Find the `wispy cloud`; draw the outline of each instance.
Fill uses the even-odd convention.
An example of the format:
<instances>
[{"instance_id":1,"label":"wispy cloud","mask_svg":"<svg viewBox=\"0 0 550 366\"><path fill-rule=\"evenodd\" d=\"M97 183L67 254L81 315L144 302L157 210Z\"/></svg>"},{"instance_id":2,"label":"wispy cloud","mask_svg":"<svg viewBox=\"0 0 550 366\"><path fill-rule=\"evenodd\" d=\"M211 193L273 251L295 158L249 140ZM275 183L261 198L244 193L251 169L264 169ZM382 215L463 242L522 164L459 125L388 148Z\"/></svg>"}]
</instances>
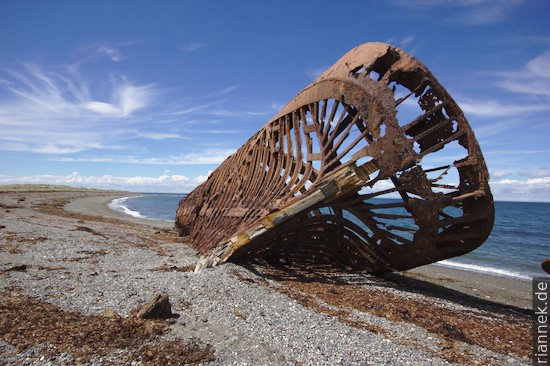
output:
<instances>
[{"instance_id":1,"label":"wispy cloud","mask_svg":"<svg viewBox=\"0 0 550 366\"><path fill-rule=\"evenodd\" d=\"M105 41L98 42L92 42L83 44L80 46L78 51L79 55L79 62L93 61L99 58L106 58L114 62L118 62L124 60L126 58L120 49L121 46L126 46L133 43L132 42L120 43L116 43Z\"/></svg>"},{"instance_id":2,"label":"wispy cloud","mask_svg":"<svg viewBox=\"0 0 550 366\"><path fill-rule=\"evenodd\" d=\"M493 178L503 178L510 175L510 172L502 170L497 170L490 172L490 176Z\"/></svg>"},{"instance_id":3,"label":"wispy cloud","mask_svg":"<svg viewBox=\"0 0 550 366\"><path fill-rule=\"evenodd\" d=\"M212 92L204 95L195 96L191 97L179 102L178 104L184 103L185 107L178 106L177 108L173 108L166 112L169 114L176 116L181 116L196 113L202 113L203 111L207 111L223 104L224 100L219 98L232 93L240 86L237 84L218 90ZM190 106L188 106L189 103L193 104ZM206 100L208 102L203 102Z\"/></svg>"},{"instance_id":4,"label":"wispy cloud","mask_svg":"<svg viewBox=\"0 0 550 366\"><path fill-rule=\"evenodd\" d=\"M136 164L169 165L192 165L219 164L236 151L233 149L206 149L206 150L182 154L173 154L161 157L155 157L129 156L125 155L119 156L106 155L98 156L83 156L73 157L53 156L46 159L49 161L74 162L92 162L113 163Z\"/></svg>"},{"instance_id":5,"label":"wispy cloud","mask_svg":"<svg viewBox=\"0 0 550 366\"><path fill-rule=\"evenodd\" d=\"M33 64L25 64L18 68L5 69L0 88L6 92L0 104L0 127L3 132L0 136L0 150L26 151L42 153L59 153L76 152L94 148L106 147L105 142L124 131L124 125L133 123L129 119L139 110L150 106L158 92L154 85L137 85L123 76L110 74L99 87L80 74L78 67L74 66L45 69Z\"/></svg>"},{"instance_id":6,"label":"wispy cloud","mask_svg":"<svg viewBox=\"0 0 550 366\"><path fill-rule=\"evenodd\" d=\"M519 127L524 126L525 123L523 119L502 119L500 118L493 122L488 122L475 127L475 134L478 140L487 139L497 135L510 132ZM468 117L471 115L467 112L466 115Z\"/></svg>"},{"instance_id":7,"label":"wispy cloud","mask_svg":"<svg viewBox=\"0 0 550 366\"><path fill-rule=\"evenodd\" d=\"M545 52L526 63L526 64L521 70L499 73L503 80L497 84L503 88L510 91L523 94L550 97L550 88L548 87L550 84L550 51Z\"/></svg>"},{"instance_id":8,"label":"wispy cloud","mask_svg":"<svg viewBox=\"0 0 550 366\"><path fill-rule=\"evenodd\" d=\"M526 170L517 171L507 170L499 170L491 171L491 178L502 178L514 176L520 176L525 178L524 180L532 178L541 178L550 177L550 169L546 168L540 168L542 169Z\"/></svg>"},{"instance_id":9,"label":"wispy cloud","mask_svg":"<svg viewBox=\"0 0 550 366\"><path fill-rule=\"evenodd\" d=\"M190 107L183 109L179 109L175 111L171 112L168 113L171 115L180 116L190 114L210 107L214 104L209 103L207 104L198 105L191 107Z\"/></svg>"},{"instance_id":10,"label":"wispy cloud","mask_svg":"<svg viewBox=\"0 0 550 366\"><path fill-rule=\"evenodd\" d=\"M263 122L277 111L272 106L247 108L234 102L238 83L202 94L189 93L178 98L173 91L151 83L138 83L128 76L108 70L105 66L124 57L111 43L94 43L85 46L76 53L83 58L76 62L53 66L27 62L0 69L0 151L23 152L48 155L50 160L72 162L104 162L138 164L184 165L219 164L243 142L235 138L220 138L220 136L240 133L242 129L232 122L256 120ZM210 134L214 146L220 150L197 151L198 139L204 140L205 134ZM177 140L191 140L194 144L178 144L178 154L161 155L160 151L168 151L168 146L160 143L177 144ZM186 89L180 85L177 90Z\"/></svg>"},{"instance_id":11,"label":"wispy cloud","mask_svg":"<svg viewBox=\"0 0 550 366\"><path fill-rule=\"evenodd\" d=\"M526 43L540 44L545 45L550 45L550 35L529 35L527 36L519 36L509 39L511 38L506 38L506 42L509 43L510 41L517 42L525 44Z\"/></svg>"},{"instance_id":12,"label":"wispy cloud","mask_svg":"<svg viewBox=\"0 0 550 366\"><path fill-rule=\"evenodd\" d=\"M522 122L510 120L510 118L539 114L550 111L550 75L550 50L528 61L521 69L486 73L493 79L488 82L491 86L495 85L508 93L508 97L501 93L501 99L484 100L480 98L475 100L460 98L459 104L467 116L473 116L484 118L502 117L498 123L486 126L487 132L494 134L504 129L508 130L513 127L517 127Z\"/></svg>"},{"instance_id":13,"label":"wispy cloud","mask_svg":"<svg viewBox=\"0 0 550 366\"><path fill-rule=\"evenodd\" d=\"M153 98L154 96L154 85L149 85L137 86L130 83L124 78L120 80L112 80L112 88L111 95L108 102L98 101L89 101L82 103L82 107L98 114L114 117L127 117L137 110L146 107Z\"/></svg>"},{"instance_id":14,"label":"wispy cloud","mask_svg":"<svg viewBox=\"0 0 550 366\"><path fill-rule=\"evenodd\" d=\"M195 42L178 47L181 49L181 50L189 52L195 51L200 49L203 48L207 47L207 45L203 43Z\"/></svg>"},{"instance_id":15,"label":"wispy cloud","mask_svg":"<svg viewBox=\"0 0 550 366\"><path fill-rule=\"evenodd\" d=\"M177 133L172 133L168 132L166 133L162 132L140 131L136 131L136 136L141 137L147 139L159 141L161 140L174 139L189 139L189 137L186 137L181 135Z\"/></svg>"},{"instance_id":16,"label":"wispy cloud","mask_svg":"<svg viewBox=\"0 0 550 366\"><path fill-rule=\"evenodd\" d=\"M276 111L275 112L272 108L268 108L264 110L257 110L253 111L249 110L242 110L216 109L206 110L202 112L202 114L215 116L222 117L245 118L256 117L269 116L273 115Z\"/></svg>"},{"instance_id":17,"label":"wispy cloud","mask_svg":"<svg viewBox=\"0 0 550 366\"><path fill-rule=\"evenodd\" d=\"M542 168L540 169L532 170L528 171L524 171L520 172L522 175L533 178L539 178L550 177L550 169L546 168Z\"/></svg>"},{"instance_id":18,"label":"wispy cloud","mask_svg":"<svg viewBox=\"0 0 550 366\"><path fill-rule=\"evenodd\" d=\"M104 55L110 59L111 61L115 61L115 62L123 60L125 58L120 51L116 48L110 45L106 44L100 44L102 45L98 45L97 51L99 55L100 54Z\"/></svg>"},{"instance_id":19,"label":"wispy cloud","mask_svg":"<svg viewBox=\"0 0 550 366\"><path fill-rule=\"evenodd\" d=\"M317 78L328 69L331 65L325 65L327 66L322 66L310 68L304 71L304 74L309 78L312 80L314 80Z\"/></svg>"},{"instance_id":20,"label":"wispy cloud","mask_svg":"<svg viewBox=\"0 0 550 366\"><path fill-rule=\"evenodd\" d=\"M235 85L202 96L197 96L187 100L187 104L194 104L191 106L180 107L171 109L166 113L172 116L186 116L190 115L201 116L212 116L226 118L244 119L258 117L264 117L273 115L280 109L278 104L272 104L262 109L252 110L237 108L227 108L227 98L221 98L231 93L239 87ZM201 101L207 100L206 104ZM199 101L203 103L195 104Z\"/></svg>"},{"instance_id":21,"label":"wispy cloud","mask_svg":"<svg viewBox=\"0 0 550 366\"><path fill-rule=\"evenodd\" d=\"M465 115L483 117L508 117L521 115L525 115L531 113L536 113L550 110L550 104L513 104L502 102L495 100L490 100L486 101L463 101L458 104L466 114Z\"/></svg>"},{"instance_id":22,"label":"wispy cloud","mask_svg":"<svg viewBox=\"0 0 550 366\"><path fill-rule=\"evenodd\" d=\"M550 111L550 103L542 100L538 101L533 99L528 102L520 102L515 95L511 102L508 98L484 100L483 96L474 100L470 97L457 96L455 100L467 117L490 118L501 117L498 122L492 125L486 125L487 129L492 129L495 133L504 129L508 130L524 123L524 121L515 120L504 120L504 118L509 119L511 118L525 116L531 114L539 114L542 112ZM400 105L410 111L418 112L418 103L416 99L412 98L408 98ZM396 98L402 97L402 94L396 94Z\"/></svg>"},{"instance_id":23,"label":"wispy cloud","mask_svg":"<svg viewBox=\"0 0 550 366\"><path fill-rule=\"evenodd\" d=\"M475 25L480 25L498 23L506 20L514 9L524 2L524 0L470 0L457 1L457 5L464 8L465 12L460 18L454 18L459 19L466 24Z\"/></svg>"},{"instance_id":24,"label":"wispy cloud","mask_svg":"<svg viewBox=\"0 0 550 366\"><path fill-rule=\"evenodd\" d=\"M394 0L393 3L399 6L406 7L414 11L423 12L428 16L427 10L431 8L441 8L446 7L453 10L452 15L440 19L443 23L447 22L453 24L459 23L472 26L499 23L506 20L518 6L525 2L525 0L419 0L415 1L403 0Z\"/></svg>"},{"instance_id":25,"label":"wispy cloud","mask_svg":"<svg viewBox=\"0 0 550 366\"><path fill-rule=\"evenodd\" d=\"M416 36L412 34L410 34L405 36L405 37L401 39L391 38L386 39L386 43L392 44L404 49L406 49L416 40Z\"/></svg>"},{"instance_id":26,"label":"wispy cloud","mask_svg":"<svg viewBox=\"0 0 550 366\"><path fill-rule=\"evenodd\" d=\"M197 99L208 99L217 98L229 94L238 89L239 85L237 83L236 85L232 85L223 89L215 91L211 93L201 96L195 98Z\"/></svg>"},{"instance_id":27,"label":"wispy cloud","mask_svg":"<svg viewBox=\"0 0 550 366\"><path fill-rule=\"evenodd\" d=\"M154 141L173 139L189 139L193 133L230 134L239 133L236 129L213 128L187 130L185 136L173 129L174 124L185 125L190 123L211 124L207 116L214 116L222 118L249 118L274 114L272 108L255 111L225 109L221 96L231 94L239 85L233 85L204 96L195 96L178 108L167 107L172 103L179 106L183 103L168 102L158 103L158 96L164 92L153 84L138 85L124 75L107 74L103 80L94 80L82 74L78 65L45 68L34 64L27 63L4 70L0 75L0 93L4 92L0 107L0 150L46 154L73 154L95 149L116 150L120 143L136 137ZM200 158L194 156L165 158L127 159L129 163L190 164L199 164L202 160L205 164L220 163L228 154L207 154ZM156 130L151 129L153 120L156 127L167 125ZM191 119L181 119L192 115ZM162 124L157 121L168 121ZM199 99L202 103L196 104Z\"/></svg>"},{"instance_id":28,"label":"wispy cloud","mask_svg":"<svg viewBox=\"0 0 550 366\"><path fill-rule=\"evenodd\" d=\"M186 132L205 134L237 134L243 132L239 130L235 130L215 129L186 129L188 128L182 130Z\"/></svg>"},{"instance_id":29,"label":"wispy cloud","mask_svg":"<svg viewBox=\"0 0 550 366\"><path fill-rule=\"evenodd\" d=\"M407 35L406 37L399 42L399 46L403 48L405 48L409 46L416 38L416 36L412 35Z\"/></svg>"}]
</instances>

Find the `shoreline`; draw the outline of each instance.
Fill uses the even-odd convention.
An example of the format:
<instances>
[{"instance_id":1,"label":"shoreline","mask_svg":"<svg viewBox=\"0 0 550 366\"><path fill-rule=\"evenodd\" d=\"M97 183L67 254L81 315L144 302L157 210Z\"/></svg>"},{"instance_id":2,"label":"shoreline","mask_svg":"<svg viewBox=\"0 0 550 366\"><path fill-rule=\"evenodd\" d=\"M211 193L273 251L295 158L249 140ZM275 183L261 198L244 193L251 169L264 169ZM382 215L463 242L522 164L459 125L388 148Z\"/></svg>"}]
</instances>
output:
<instances>
[{"instance_id":1,"label":"shoreline","mask_svg":"<svg viewBox=\"0 0 550 366\"><path fill-rule=\"evenodd\" d=\"M435 285L442 286L450 290L455 290L483 300L495 301L504 304L518 307L524 309L532 309L531 286L532 279L522 278L478 271L435 263L405 271L393 273L386 275L406 277L427 281ZM88 213L121 219L130 222L166 228L173 228L173 223L160 220L133 217L122 212L111 209L108 205L114 199L128 197L144 196L146 193L127 194L121 197L117 195L102 197L99 201L92 197L81 198L73 201L64 207L68 210L83 213Z\"/></svg>"},{"instance_id":2,"label":"shoreline","mask_svg":"<svg viewBox=\"0 0 550 366\"><path fill-rule=\"evenodd\" d=\"M475 363L529 365L531 352L531 315L528 283L433 265L379 277L358 273L313 273L279 269L258 264L228 263L197 274L192 272L199 256L177 233L172 223L132 217L107 208L112 199L135 195L127 192L18 192L0 193L0 364L40 364L45 360L54 364L77 364L90 365L143 363L144 357L151 354L173 360L187 347L207 351L201 363L206 365L275 364L279 365L312 364L365 364L466 365ZM133 313L160 293L168 295L173 317L166 320L139 320ZM104 339L113 340L115 347L105 346ZM129 342L124 334L141 336ZM133 331L119 332L121 325Z\"/></svg>"},{"instance_id":3,"label":"shoreline","mask_svg":"<svg viewBox=\"0 0 550 366\"><path fill-rule=\"evenodd\" d=\"M525 309L532 309L531 286L532 280L465 269L435 263L406 271L386 274L390 277L407 277L423 281L484 300L488 300ZM145 218L137 218L112 209L107 206L114 199L118 198L148 195L141 193L135 193L121 196L117 195L93 197L95 196L79 198L66 205L65 209L72 212L85 213L98 216L117 218L127 222L168 229L173 228L174 224L170 222Z\"/></svg>"},{"instance_id":4,"label":"shoreline","mask_svg":"<svg viewBox=\"0 0 550 366\"><path fill-rule=\"evenodd\" d=\"M406 271L386 274L392 277L398 276L414 278L471 296L484 300L494 301L524 309L532 309L531 286L532 280L509 276L480 272L473 270L463 269L436 263L419 267ZM121 196L107 196L97 200L93 197L80 198L68 204L65 209L76 212L121 219L128 222L166 228L173 228L173 223L153 219L137 218L112 209L108 206L112 199L147 195L142 193Z\"/></svg>"},{"instance_id":5,"label":"shoreline","mask_svg":"<svg viewBox=\"0 0 550 366\"><path fill-rule=\"evenodd\" d=\"M148 195L141 193L126 193L124 194L116 195L116 194L104 196L93 196L93 194L89 196L77 198L71 201L64 206L64 210L81 214L88 214L94 216L98 216L117 219L132 223L169 229L174 227L174 223L161 220L133 217L122 212L111 209L109 205L113 200L122 198Z\"/></svg>"},{"instance_id":6,"label":"shoreline","mask_svg":"<svg viewBox=\"0 0 550 366\"><path fill-rule=\"evenodd\" d=\"M532 305L531 290L532 280L522 279L514 277L503 276L471 271L435 264L430 264L399 273L394 274L406 277L410 277L414 279L423 280L436 285L483 300L493 301L499 303L517 307L523 309L532 310Z\"/></svg>"}]
</instances>

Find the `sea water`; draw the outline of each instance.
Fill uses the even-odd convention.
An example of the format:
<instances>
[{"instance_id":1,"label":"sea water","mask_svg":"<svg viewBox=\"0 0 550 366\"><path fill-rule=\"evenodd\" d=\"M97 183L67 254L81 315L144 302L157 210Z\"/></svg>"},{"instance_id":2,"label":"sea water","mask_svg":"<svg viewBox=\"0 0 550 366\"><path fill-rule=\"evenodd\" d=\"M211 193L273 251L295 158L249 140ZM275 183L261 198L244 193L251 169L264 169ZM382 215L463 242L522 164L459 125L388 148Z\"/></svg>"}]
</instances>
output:
<instances>
[{"instance_id":1,"label":"sea water","mask_svg":"<svg viewBox=\"0 0 550 366\"><path fill-rule=\"evenodd\" d=\"M113 210L121 212L134 217L166 221L175 221L175 214L179 203L184 196L180 194L145 194L143 195L119 198L112 201L108 206Z\"/></svg>"},{"instance_id":2,"label":"sea water","mask_svg":"<svg viewBox=\"0 0 550 366\"><path fill-rule=\"evenodd\" d=\"M533 277L547 275L542 270L540 266L541 261L550 257L550 203L504 202L495 202L495 222L493 230L486 242L477 249L465 255L439 262L440 265L455 267L467 270L528 279ZM132 216L137 217L168 221L174 221L179 202L184 196L180 194L148 194L140 196L127 197L114 200L110 205L111 208Z\"/></svg>"}]
</instances>

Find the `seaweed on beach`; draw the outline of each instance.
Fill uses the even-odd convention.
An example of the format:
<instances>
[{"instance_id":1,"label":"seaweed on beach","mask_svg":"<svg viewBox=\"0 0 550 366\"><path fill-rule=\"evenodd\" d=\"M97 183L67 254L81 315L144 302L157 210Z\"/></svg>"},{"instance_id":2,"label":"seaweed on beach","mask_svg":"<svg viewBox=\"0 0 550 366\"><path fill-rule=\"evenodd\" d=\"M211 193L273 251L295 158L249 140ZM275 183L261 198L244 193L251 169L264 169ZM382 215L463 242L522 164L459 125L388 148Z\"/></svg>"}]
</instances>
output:
<instances>
[{"instance_id":1,"label":"seaweed on beach","mask_svg":"<svg viewBox=\"0 0 550 366\"><path fill-rule=\"evenodd\" d=\"M353 311L368 313L396 322L410 323L422 328L438 337L443 351L437 355L451 362L492 365L492 361L481 361L472 350L464 348L462 344L475 345L505 355L516 355L520 357L530 357L532 350L531 318L528 311L472 298L460 300L449 294L448 298L455 303L463 303L460 308L445 306L440 299L443 293L435 285L424 283L419 285L429 286L422 299L408 294L419 290L410 286L375 277L359 277L354 280L336 273L313 271L309 268L280 268L264 263L252 267L261 279L266 278L274 281L254 281L261 285L269 286L314 310L337 318L342 322L351 326L384 335L398 341L417 347L417 342L411 342L396 337L382 327L373 325L363 320L358 320ZM234 274L242 280L246 280L240 273ZM399 291L388 291L393 288ZM465 296L457 293L454 296Z\"/></svg>"},{"instance_id":2,"label":"seaweed on beach","mask_svg":"<svg viewBox=\"0 0 550 366\"><path fill-rule=\"evenodd\" d=\"M194 339L189 340L175 339L166 340L160 337L167 332L168 322L139 319L135 317L124 318L111 311L106 311L99 315L85 315L80 313L62 310L50 303L12 292L3 292L0 302L0 339L17 348L18 352L24 352L32 348L40 347L40 353L52 358L68 352L79 364L89 362L94 359L111 359L114 364L122 364L138 361L143 365L178 364L196 364L214 360L213 350L211 346Z\"/></svg>"}]
</instances>

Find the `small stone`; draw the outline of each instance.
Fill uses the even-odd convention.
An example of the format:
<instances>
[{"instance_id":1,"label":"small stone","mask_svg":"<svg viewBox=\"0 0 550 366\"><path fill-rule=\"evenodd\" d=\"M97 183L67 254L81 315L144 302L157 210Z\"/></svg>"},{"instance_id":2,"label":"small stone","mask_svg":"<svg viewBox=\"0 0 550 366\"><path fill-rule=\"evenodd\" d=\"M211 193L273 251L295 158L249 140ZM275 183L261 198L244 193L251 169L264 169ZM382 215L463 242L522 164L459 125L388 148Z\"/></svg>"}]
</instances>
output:
<instances>
[{"instance_id":1,"label":"small stone","mask_svg":"<svg viewBox=\"0 0 550 366\"><path fill-rule=\"evenodd\" d=\"M136 318L147 319L165 319L175 317L171 310L171 305L169 301L168 295L164 293L160 293L155 295L154 299L144 305L140 307L136 314Z\"/></svg>"}]
</instances>

